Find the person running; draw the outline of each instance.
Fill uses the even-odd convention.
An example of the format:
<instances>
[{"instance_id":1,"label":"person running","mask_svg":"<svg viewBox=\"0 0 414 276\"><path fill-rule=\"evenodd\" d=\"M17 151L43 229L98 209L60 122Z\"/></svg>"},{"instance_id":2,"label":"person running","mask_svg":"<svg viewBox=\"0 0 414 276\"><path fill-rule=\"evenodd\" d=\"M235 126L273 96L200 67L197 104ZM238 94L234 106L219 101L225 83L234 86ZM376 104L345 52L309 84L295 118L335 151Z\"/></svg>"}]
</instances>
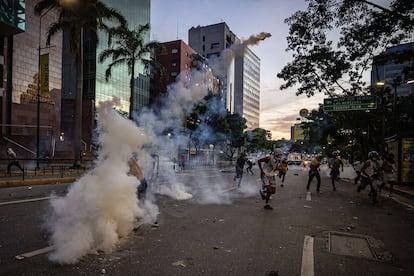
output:
<instances>
[{"instance_id":1,"label":"person running","mask_svg":"<svg viewBox=\"0 0 414 276\"><path fill-rule=\"evenodd\" d=\"M341 168L343 173L343 167L344 165L342 161L339 156L338 152L336 151L334 151L328 163L329 167L331 170L330 174L333 190L334 191L336 191L335 181L339 181L340 172L340 168Z\"/></svg>"},{"instance_id":2,"label":"person running","mask_svg":"<svg viewBox=\"0 0 414 276\"><path fill-rule=\"evenodd\" d=\"M277 172L279 152L274 152L270 155L265 157L258 160L258 164L260 171L263 184L262 190L260 192L263 200L265 200L265 204L264 208L269 210L273 210L273 207L269 203L271 195L276 193L276 182L275 177Z\"/></svg>"},{"instance_id":3,"label":"person running","mask_svg":"<svg viewBox=\"0 0 414 276\"><path fill-rule=\"evenodd\" d=\"M139 199L144 198L145 198L146 191L148 187L148 184L142 171L138 163L135 158L130 158L128 162L129 168L130 169L128 174L131 175L135 176L140 182L140 184L137 189L137 194Z\"/></svg>"},{"instance_id":4,"label":"person running","mask_svg":"<svg viewBox=\"0 0 414 276\"><path fill-rule=\"evenodd\" d=\"M355 160L352 164L356 174L357 175L354 180L354 184L357 185L361 178L361 171L363 164L362 160L361 162L360 154L356 154L355 159Z\"/></svg>"},{"instance_id":5,"label":"person running","mask_svg":"<svg viewBox=\"0 0 414 276\"><path fill-rule=\"evenodd\" d=\"M390 188L389 189L389 197L392 197L394 183L395 181L395 159L394 154L390 153L389 153L384 160L383 165L382 163L383 179L383 186L387 185L388 184Z\"/></svg>"},{"instance_id":6,"label":"person running","mask_svg":"<svg viewBox=\"0 0 414 276\"><path fill-rule=\"evenodd\" d=\"M249 159L246 161L247 165L246 172L252 174L250 175L254 175L253 170L252 172L253 162Z\"/></svg>"},{"instance_id":7,"label":"person running","mask_svg":"<svg viewBox=\"0 0 414 276\"><path fill-rule=\"evenodd\" d=\"M18 168L23 174L24 172L24 170L17 159L17 155L16 154L10 146L6 151L9 161L9 163L7 169L7 174L10 175L11 175L11 168L14 166Z\"/></svg>"},{"instance_id":8,"label":"person running","mask_svg":"<svg viewBox=\"0 0 414 276\"><path fill-rule=\"evenodd\" d=\"M238 158L237 157L236 164L236 174L234 178L234 181L236 181L237 185L238 188L239 186L240 188L242 179L244 168L244 167L246 160L246 155L243 151L243 154L242 152Z\"/></svg>"},{"instance_id":9,"label":"person running","mask_svg":"<svg viewBox=\"0 0 414 276\"><path fill-rule=\"evenodd\" d=\"M381 182L381 165L378 153L375 151L371 151L368 155L368 160L364 164L361 170L361 183L357 190L359 192L367 187L365 186L370 186L370 190L369 195L372 199L374 205L377 203L378 186L378 182Z\"/></svg>"},{"instance_id":10,"label":"person running","mask_svg":"<svg viewBox=\"0 0 414 276\"><path fill-rule=\"evenodd\" d=\"M279 164L278 169L279 173L278 174L279 179L281 179L282 180L281 187L284 187L284 183L286 174L288 170L288 166L287 161L286 159L282 159Z\"/></svg>"},{"instance_id":11,"label":"person running","mask_svg":"<svg viewBox=\"0 0 414 276\"><path fill-rule=\"evenodd\" d=\"M307 192L309 192L310 187L311 183L316 176L317 181L317 185L316 189L317 193L320 193L321 180L319 172L319 170L323 156L319 155L312 160L310 164L309 175L307 186Z\"/></svg>"}]
</instances>

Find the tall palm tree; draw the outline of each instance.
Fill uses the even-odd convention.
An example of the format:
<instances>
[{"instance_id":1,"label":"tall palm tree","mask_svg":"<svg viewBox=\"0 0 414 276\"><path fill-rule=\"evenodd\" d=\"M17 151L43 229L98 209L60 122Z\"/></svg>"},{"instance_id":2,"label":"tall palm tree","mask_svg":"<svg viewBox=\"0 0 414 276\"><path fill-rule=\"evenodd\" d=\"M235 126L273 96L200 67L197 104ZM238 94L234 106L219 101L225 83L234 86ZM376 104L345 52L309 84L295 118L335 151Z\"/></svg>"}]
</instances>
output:
<instances>
[{"instance_id":1,"label":"tall palm tree","mask_svg":"<svg viewBox=\"0 0 414 276\"><path fill-rule=\"evenodd\" d=\"M111 78L113 68L122 65L127 65L130 78L130 97L129 118L132 119L133 108L136 102L134 90L135 84L135 67L138 62L141 62L147 66L151 64L151 58L144 58L149 54L151 54L154 49L162 47L160 43L154 41L146 43L144 36L149 30L149 24L139 26L135 29L129 29L126 25L113 28L109 31L108 42L108 48L101 53L98 60L102 63L111 58L111 63L109 64L105 74L106 82Z\"/></svg>"},{"instance_id":2,"label":"tall palm tree","mask_svg":"<svg viewBox=\"0 0 414 276\"><path fill-rule=\"evenodd\" d=\"M110 28L108 24L115 24L126 25L126 20L118 11L109 7L100 0L40 0L35 6L35 12L39 15L50 9L56 9L59 13L58 19L50 25L47 34L47 45L49 45L52 37L60 32L68 32L70 39L70 48L76 60L76 76L75 111L75 120L74 141L73 141L75 157L75 165L80 165L82 130L82 108L83 86L83 42L84 32L90 36L91 40L97 43L99 42L98 31L108 31Z\"/></svg>"}]
</instances>

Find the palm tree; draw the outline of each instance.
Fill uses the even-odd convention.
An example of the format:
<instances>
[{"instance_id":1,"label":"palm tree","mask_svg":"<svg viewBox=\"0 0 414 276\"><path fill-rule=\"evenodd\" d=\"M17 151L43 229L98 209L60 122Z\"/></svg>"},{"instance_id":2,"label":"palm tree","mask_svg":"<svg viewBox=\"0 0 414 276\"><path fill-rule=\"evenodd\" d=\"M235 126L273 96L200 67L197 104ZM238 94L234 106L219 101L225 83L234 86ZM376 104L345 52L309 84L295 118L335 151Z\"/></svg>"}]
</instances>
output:
<instances>
[{"instance_id":1,"label":"palm tree","mask_svg":"<svg viewBox=\"0 0 414 276\"><path fill-rule=\"evenodd\" d=\"M70 48L76 60L76 76L75 111L75 133L73 142L75 157L75 166L80 166L82 130L82 108L83 86L83 41L84 33L90 35L92 41L99 43L98 31L108 31L110 28L108 24L115 24L126 25L126 20L118 11L109 7L100 0L40 0L35 6L35 10L36 14L41 15L44 10L56 9L59 13L58 20L50 25L47 34L47 45L50 45L50 41L53 36L60 32L68 32L70 39Z\"/></svg>"},{"instance_id":2,"label":"palm tree","mask_svg":"<svg viewBox=\"0 0 414 276\"><path fill-rule=\"evenodd\" d=\"M162 47L160 43L154 41L145 43L144 35L149 31L150 26L147 24L138 26L136 29L129 29L126 25L113 28L109 31L108 42L108 48L101 53L98 61L102 63L111 58L111 62L108 67L105 73L105 78L107 82L111 77L113 68L122 65L127 65L130 78L130 97L129 118L132 119L133 108L136 102L134 90L135 82L135 66L137 62L143 62L146 67L152 63L151 58L147 59L145 57L146 55L151 54L154 49Z\"/></svg>"}]
</instances>

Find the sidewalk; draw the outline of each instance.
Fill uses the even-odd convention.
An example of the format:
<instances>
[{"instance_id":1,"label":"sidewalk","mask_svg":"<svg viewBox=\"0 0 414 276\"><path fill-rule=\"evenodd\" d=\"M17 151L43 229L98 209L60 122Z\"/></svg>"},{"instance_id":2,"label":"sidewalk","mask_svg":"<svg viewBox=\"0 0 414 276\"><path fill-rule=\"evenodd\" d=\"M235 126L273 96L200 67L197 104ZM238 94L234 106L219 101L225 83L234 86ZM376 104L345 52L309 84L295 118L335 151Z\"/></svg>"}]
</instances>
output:
<instances>
[{"instance_id":1,"label":"sidewalk","mask_svg":"<svg viewBox=\"0 0 414 276\"><path fill-rule=\"evenodd\" d=\"M76 181L82 174L75 174L63 176L54 174L50 175L25 176L24 181L21 176L16 175L8 177L0 177L0 189L5 188L25 186L45 185L56 184L71 183Z\"/></svg>"}]
</instances>

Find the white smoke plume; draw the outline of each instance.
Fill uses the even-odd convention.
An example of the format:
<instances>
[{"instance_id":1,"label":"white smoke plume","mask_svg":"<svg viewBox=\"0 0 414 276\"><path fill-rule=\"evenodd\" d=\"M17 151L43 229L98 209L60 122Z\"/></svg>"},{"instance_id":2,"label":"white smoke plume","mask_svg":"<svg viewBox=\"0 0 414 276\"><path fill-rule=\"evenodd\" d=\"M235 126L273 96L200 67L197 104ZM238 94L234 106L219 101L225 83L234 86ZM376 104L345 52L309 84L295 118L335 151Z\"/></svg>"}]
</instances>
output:
<instances>
[{"instance_id":1,"label":"white smoke plume","mask_svg":"<svg viewBox=\"0 0 414 276\"><path fill-rule=\"evenodd\" d=\"M210 60L210 66L212 67L213 71L216 75L224 75L227 70L228 66L236 56L243 56L246 50L250 46L254 46L267 38L271 37L271 33L263 32L257 34L253 35L239 43L234 44L229 48L225 50L221 53L220 57Z\"/></svg>"},{"instance_id":2,"label":"white smoke plume","mask_svg":"<svg viewBox=\"0 0 414 276\"><path fill-rule=\"evenodd\" d=\"M137 155L142 168L146 174L151 166L150 155L155 152L161 157L177 156L177 146L188 144L188 138L178 131L182 126L182 120L209 92L211 72L194 70L189 73L179 77L176 83L170 86L166 103L159 113L148 110L143 111L136 119L136 123L120 116L113 108L119 104L119 99L100 103L97 116L100 151L95 167L70 187L66 196L51 200L52 214L48 221L48 225L51 232L51 243L56 247L49 257L53 261L64 264L76 263L86 253L100 251L111 252L123 237L127 237L133 228L134 220L139 219L146 223L153 222L159 213L154 197L154 193L164 194L179 200L192 199L193 190L208 202L219 203L228 202L229 197L221 192L223 187L228 181L223 180L221 184L212 185L206 181L201 180L197 189L188 187L176 180L171 168L164 170L168 181L149 187L149 194L144 201L138 200L136 192L139 181L134 177L128 175L129 169L127 162L133 155ZM249 45L254 45L271 35L266 33L261 33L233 46L222 53L222 58L209 63L214 68L227 67L235 56L244 52ZM173 131L173 138L164 134L168 131Z\"/></svg>"},{"instance_id":3,"label":"white smoke plume","mask_svg":"<svg viewBox=\"0 0 414 276\"><path fill-rule=\"evenodd\" d=\"M119 101L115 100L110 102L104 102L98 109L98 119L100 134L99 138L101 149L96 167L71 186L66 196L51 200L53 215L49 222L52 234L51 241L56 247L55 251L49 256L51 260L61 263L74 263L87 252L101 250L108 252L113 250L119 239L128 235L133 227L134 218L144 216L144 211L139 208L137 198L135 194L138 183L135 177L128 175L129 168L127 162L133 153L147 142L146 136L142 136L143 130L136 126L134 122L124 119L112 108Z\"/></svg>"}]
</instances>

